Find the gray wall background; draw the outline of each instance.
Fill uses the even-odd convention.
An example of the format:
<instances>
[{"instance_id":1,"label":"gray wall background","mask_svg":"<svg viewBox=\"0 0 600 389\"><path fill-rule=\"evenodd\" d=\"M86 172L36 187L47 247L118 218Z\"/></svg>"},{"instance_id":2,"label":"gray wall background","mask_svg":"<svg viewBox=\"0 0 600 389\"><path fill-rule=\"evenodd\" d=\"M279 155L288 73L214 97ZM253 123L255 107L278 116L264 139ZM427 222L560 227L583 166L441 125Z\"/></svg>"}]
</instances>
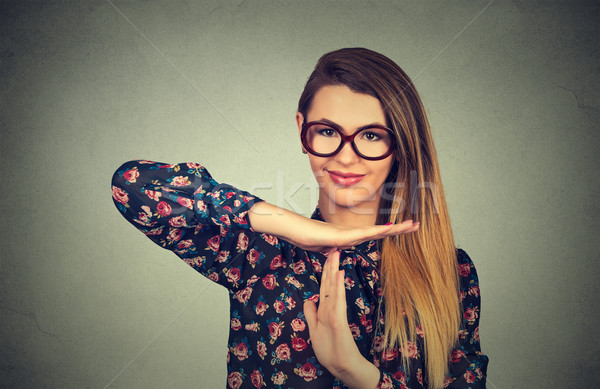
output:
<instances>
[{"instance_id":1,"label":"gray wall background","mask_svg":"<svg viewBox=\"0 0 600 389\"><path fill-rule=\"evenodd\" d=\"M322 53L342 47L363 46L382 52L398 62L414 80L427 106L435 137L457 245L467 250L478 266L483 297L481 331L483 351L490 356L489 388L593 388L600 380L598 255L600 86L598 2L587 1L335 1L313 2L275 1L85 1L1 1L0 89L2 250L0 268L0 386L73 388L224 387L228 312L226 291L201 277L171 253L155 246L121 218L111 202L110 176L123 161L139 158L170 162L201 161L218 181L234 184L279 205L309 216L317 202L314 180L300 147L294 121L295 105L311 69Z\"/></svg>"}]
</instances>

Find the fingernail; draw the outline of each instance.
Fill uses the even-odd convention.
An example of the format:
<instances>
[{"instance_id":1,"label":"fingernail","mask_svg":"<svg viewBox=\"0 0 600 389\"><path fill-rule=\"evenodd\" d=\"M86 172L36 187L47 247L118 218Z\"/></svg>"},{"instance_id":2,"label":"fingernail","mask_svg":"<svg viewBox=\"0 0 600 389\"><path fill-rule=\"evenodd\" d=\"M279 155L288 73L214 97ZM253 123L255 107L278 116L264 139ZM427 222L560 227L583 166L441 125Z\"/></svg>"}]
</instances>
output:
<instances>
[{"instance_id":1,"label":"fingernail","mask_svg":"<svg viewBox=\"0 0 600 389\"><path fill-rule=\"evenodd\" d=\"M388 226L394 224L392 223L394 222L389 222L384 225Z\"/></svg>"}]
</instances>

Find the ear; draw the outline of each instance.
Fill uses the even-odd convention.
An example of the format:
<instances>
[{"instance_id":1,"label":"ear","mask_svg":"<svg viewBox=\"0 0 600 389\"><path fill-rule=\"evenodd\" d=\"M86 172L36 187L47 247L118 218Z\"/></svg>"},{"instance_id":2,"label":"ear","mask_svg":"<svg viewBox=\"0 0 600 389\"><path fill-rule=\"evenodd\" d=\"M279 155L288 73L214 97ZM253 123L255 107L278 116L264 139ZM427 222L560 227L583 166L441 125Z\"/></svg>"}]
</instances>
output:
<instances>
[{"instance_id":1,"label":"ear","mask_svg":"<svg viewBox=\"0 0 600 389\"><path fill-rule=\"evenodd\" d=\"M302 128L302 126L304 122L304 118L302 114L303 113L297 112L296 115L296 119L298 130L299 135L300 135Z\"/></svg>"}]
</instances>

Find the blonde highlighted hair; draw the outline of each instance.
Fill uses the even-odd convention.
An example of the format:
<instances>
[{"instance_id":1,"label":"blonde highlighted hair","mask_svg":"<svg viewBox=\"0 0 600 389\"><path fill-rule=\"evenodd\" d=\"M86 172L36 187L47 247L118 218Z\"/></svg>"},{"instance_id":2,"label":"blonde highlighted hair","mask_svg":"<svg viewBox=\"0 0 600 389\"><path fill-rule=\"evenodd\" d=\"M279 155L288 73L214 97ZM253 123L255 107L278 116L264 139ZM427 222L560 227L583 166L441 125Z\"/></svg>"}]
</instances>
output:
<instances>
[{"instance_id":1,"label":"blonde highlighted hair","mask_svg":"<svg viewBox=\"0 0 600 389\"><path fill-rule=\"evenodd\" d=\"M418 232L384 239L381 249L381 272L384 320L383 334L386 348L396 348L401 351L417 342L417 326L424 334L424 359L427 370L426 380L430 388L443 388L451 352L456 343L461 320L456 250L443 191L437 158L429 125L422 102L411 80L398 65L382 54L363 48L347 48L328 53L321 57L309 78L299 101L298 111L306 117L314 96L320 88L330 85L344 85L356 92L373 96L381 102L387 124L394 132L397 138L396 159L385 185L378 215L378 223L399 222L410 218L421 223ZM405 369L409 369L408 353L402 352Z\"/></svg>"}]
</instances>

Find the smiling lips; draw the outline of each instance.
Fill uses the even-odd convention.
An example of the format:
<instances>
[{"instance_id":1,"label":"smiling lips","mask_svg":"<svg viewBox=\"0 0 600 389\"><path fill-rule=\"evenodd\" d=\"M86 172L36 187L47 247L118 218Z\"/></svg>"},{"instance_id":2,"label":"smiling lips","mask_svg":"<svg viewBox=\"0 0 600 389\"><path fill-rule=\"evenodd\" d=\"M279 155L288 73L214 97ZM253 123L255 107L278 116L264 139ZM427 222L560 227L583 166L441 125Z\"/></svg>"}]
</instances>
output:
<instances>
[{"instance_id":1,"label":"smiling lips","mask_svg":"<svg viewBox=\"0 0 600 389\"><path fill-rule=\"evenodd\" d=\"M336 184L344 186L350 186L355 184L359 182L364 178L365 174L359 174L350 172L346 173L338 171L332 171L326 170L331 178Z\"/></svg>"}]
</instances>

